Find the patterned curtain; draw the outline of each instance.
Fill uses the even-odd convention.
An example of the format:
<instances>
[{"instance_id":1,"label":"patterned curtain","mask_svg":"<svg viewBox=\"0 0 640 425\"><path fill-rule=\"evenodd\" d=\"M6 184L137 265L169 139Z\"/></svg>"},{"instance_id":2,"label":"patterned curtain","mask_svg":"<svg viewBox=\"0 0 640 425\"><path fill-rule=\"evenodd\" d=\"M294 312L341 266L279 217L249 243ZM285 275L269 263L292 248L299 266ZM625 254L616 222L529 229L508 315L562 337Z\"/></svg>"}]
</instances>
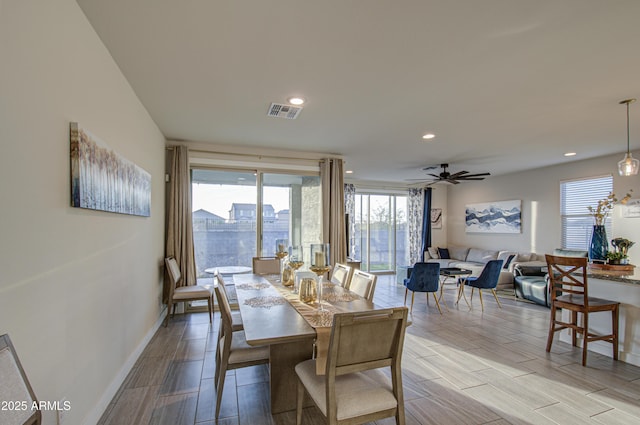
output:
<instances>
[{"instance_id":1,"label":"patterned curtain","mask_svg":"<svg viewBox=\"0 0 640 425\"><path fill-rule=\"evenodd\" d=\"M188 149L184 146L177 146L171 151L170 180L168 187L167 214L167 225L166 256L175 258L181 271L182 277L180 286L196 285L196 272L193 241L191 195L191 187ZM168 288L165 288L166 296L168 298Z\"/></svg>"},{"instance_id":2,"label":"patterned curtain","mask_svg":"<svg viewBox=\"0 0 640 425\"><path fill-rule=\"evenodd\" d=\"M420 188L409 188L408 207L408 219L409 243L410 265L422 261L423 257L422 244L423 214L424 206L424 191Z\"/></svg>"},{"instance_id":3,"label":"patterned curtain","mask_svg":"<svg viewBox=\"0 0 640 425\"><path fill-rule=\"evenodd\" d=\"M345 213L348 214L348 218L349 222L347 223L349 240L347 242L347 257L355 258L355 196L356 192L355 185L351 184L344 184L345 208Z\"/></svg>"}]
</instances>

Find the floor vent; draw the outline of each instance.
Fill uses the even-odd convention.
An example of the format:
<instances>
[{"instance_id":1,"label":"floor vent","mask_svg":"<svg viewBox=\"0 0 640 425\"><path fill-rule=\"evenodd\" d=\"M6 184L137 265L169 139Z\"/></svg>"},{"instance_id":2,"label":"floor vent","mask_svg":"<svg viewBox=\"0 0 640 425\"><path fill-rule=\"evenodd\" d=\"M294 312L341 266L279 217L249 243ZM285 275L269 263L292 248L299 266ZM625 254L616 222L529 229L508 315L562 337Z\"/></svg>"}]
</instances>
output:
<instances>
[{"instance_id":1,"label":"floor vent","mask_svg":"<svg viewBox=\"0 0 640 425\"><path fill-rule=\"evenodd\" d=\"M289 119L294 119L298 117L303 108L298 106L287 105L285 104L271 103L269 110L267 114L268 116L284 118Z\"/></svg>"}]
</instances>

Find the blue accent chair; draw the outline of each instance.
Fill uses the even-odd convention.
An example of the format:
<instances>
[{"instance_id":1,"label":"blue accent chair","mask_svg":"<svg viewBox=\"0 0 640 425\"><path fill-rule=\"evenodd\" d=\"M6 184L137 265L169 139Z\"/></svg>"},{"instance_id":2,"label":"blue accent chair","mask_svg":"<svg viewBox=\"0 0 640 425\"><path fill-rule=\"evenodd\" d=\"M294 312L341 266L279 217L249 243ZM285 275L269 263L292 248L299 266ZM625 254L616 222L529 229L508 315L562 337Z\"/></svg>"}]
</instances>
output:
<instances>
[{"instance_id":1,"label":"blue accent chair","mask_svg":"<svg viewBox=\"0 0 640 425\"><path fill-rule=\"evenodd\" d=\"M471 298L472 300L474 288L479 288L479 295L482 308L484 312L484 307L482 295L482 289L490 289L499 307L502 308L495 291L503 264L503 260L489 260L479 276L475 277L460 278L459 281L460 287L458 297L458 302L462 296L470 309L471 307L464 293L464 286L468 286L472 287Z\"/></svg>"},{"instance_id":2,"label":"blue accent chair","mask_svg":"<svg viewBox=\"0 0 640 425\"><path fill-rule=\"evenodd\" d=\"M440 268L440 263L431 263L419 262L414 265L408 278L404 279L405 293L404 305L406 306L408 291L412 291L411 304L410 312L412 311L415 292L425 292L428 300L428 294L432 293L439 311L441 315L442 313L439 302L436 294L439 288Z\"/></svg>"}]
</instances>

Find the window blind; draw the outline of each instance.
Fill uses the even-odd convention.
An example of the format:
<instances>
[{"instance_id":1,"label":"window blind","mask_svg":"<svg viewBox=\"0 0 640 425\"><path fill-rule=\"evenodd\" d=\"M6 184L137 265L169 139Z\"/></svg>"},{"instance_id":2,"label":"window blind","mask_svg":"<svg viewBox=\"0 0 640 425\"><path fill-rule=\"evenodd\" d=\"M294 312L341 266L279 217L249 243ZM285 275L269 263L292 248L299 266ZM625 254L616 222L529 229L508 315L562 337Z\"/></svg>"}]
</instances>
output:
<instances>
[{"instance_id":1,"label":"window blind","mask_svg":"<svg viewBox=\"0 0 640 425\"><path fill-rule=\"evenodd\" d=\"M606 197L613 191L613 176L606 176L561 182L560 188L561 198L561 207L562 247L566 249L573 249L588 250L594 223L594 218L589 214L588 206L597 207L598 202ZM609 237L612 233L611 220L609 216L605 222L605 228Z\"/></svg>"}]
</instances>

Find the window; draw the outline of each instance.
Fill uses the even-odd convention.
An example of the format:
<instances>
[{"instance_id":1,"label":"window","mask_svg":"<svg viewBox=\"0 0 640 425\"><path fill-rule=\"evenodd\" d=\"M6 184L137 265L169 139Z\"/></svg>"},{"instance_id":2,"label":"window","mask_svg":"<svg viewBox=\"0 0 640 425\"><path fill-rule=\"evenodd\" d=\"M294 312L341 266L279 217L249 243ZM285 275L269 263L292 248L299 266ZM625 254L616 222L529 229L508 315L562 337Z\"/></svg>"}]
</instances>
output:
<instances>
[{"instance_id":1,"label":"window","mask_svg":"<svg viewBox=\"0 0 640 425\"><path fill-rule=\"evenodd\" d=\"M312 243L318 243L322 240L321 229L321 200L320 179L318 175L305 175L281 173L264 173L260 171L201 169L195 167L192 171L192 191L193 227L195 259L198 278L211 278L204 270L218 266L252 266L252 256L260 255L265 256L275 255L275 239L287 238L290 244L303 245L305 258L309 257L308 246Z\"/></svg>"},{"instance_id":2,"label":"window","mask_svg":"<svg viewBox=\"0 0 640 425\"><path fill-rule=\"evenodd\" d=\"M589 214L588 206L596 207L599 200L603 199L613 191L613 176L606 176L561 182L560 190L561 194L561 206L562 248L570 249L588 250L594 223L593 217ZM611 222L610 216L605 223L607 234L612 235Z\"/></svg>"}]
</instances>

